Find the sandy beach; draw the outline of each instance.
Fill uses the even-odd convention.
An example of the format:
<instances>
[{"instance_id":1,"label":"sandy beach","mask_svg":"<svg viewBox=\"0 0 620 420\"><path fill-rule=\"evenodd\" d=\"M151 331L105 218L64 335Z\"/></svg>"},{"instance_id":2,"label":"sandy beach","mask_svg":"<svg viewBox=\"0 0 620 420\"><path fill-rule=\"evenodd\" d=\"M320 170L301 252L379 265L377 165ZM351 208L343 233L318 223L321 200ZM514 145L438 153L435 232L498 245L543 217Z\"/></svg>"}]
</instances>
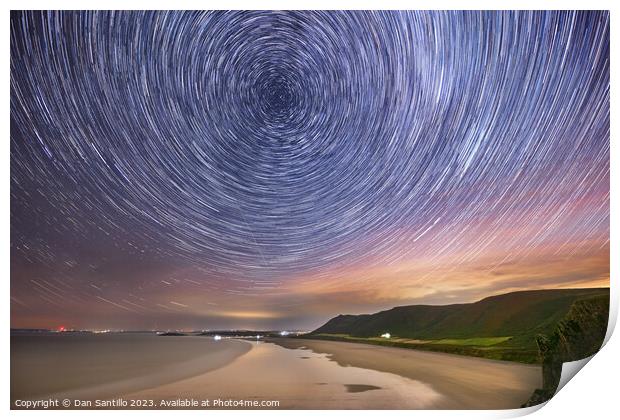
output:
<instances>
[{"instance_id":1,"label":"sandy beach","mask_svg":"<svg viewBox=\"0 0 620 420\"><path fill-rule=\"evenodd\" d=\"M167 408L161 402L181 399L277 401L280 409L487 409L518 408L541 383L541 368L537 366L436 353L352 343L295 339L272 339L268 342L227 339L216 341L209 337L159 337L152 334L109 334L104 336L53 336L34 338L12 337L12 356L11 395L13 400L20 398L65 398L91 400L109 398L153 400L156 407Z\"/></svg>"}]
</instances>

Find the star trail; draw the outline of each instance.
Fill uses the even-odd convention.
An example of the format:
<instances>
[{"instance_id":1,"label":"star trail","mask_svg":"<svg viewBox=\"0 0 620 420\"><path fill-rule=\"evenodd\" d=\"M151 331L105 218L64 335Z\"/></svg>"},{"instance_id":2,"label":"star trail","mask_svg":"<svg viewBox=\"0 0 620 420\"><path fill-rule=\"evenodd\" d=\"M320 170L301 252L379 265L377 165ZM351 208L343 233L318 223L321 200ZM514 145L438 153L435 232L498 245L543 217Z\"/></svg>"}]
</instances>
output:
<instances>
[{"instance_id":1,"label":"star trail","mask_svg":"<svg viewBox=\"0 0 620 420\"><path fill-rule=\"evenodd\" d=\"M609 12L311 11L289 12L45 11L11 13L11 292L12 327L121 327L128 328L311 327L337 313L369 311L407 303L439 303L469 301L508 290L609 285Z\"/></svg>"}]
</instances>

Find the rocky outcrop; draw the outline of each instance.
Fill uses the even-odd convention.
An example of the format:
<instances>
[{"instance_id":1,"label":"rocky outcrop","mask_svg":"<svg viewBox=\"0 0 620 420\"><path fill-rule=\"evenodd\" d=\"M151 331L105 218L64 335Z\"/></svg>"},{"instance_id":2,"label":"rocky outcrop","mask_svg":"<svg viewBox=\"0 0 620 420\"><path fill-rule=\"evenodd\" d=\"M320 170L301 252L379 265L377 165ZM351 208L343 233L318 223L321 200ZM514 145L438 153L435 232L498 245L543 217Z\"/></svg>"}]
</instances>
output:
<instances>
[{"instance_id":1,"label":"rocky outcrop","mask_svg":"<svg viewBox=\"0 0 620 420\"><path fill-rule=\"evenodd\" d=\"M552 398L556 391L560 380L563 363L582 359L593 355L601 348L606 333L609 313L609 299L604 296L575 301L571 306L569 311L550 336L539 334L536 340L542 362L543 387L536 390L523 407L538 405Z\"/></svg>"}]
</instances>

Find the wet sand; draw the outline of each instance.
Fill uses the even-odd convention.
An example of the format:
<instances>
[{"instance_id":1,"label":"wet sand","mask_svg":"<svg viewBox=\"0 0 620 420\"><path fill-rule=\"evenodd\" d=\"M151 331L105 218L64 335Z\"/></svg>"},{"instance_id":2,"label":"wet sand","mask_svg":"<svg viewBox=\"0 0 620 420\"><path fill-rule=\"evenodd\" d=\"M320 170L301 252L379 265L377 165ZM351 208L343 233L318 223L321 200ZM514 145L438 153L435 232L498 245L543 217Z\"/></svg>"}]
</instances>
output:
<instances>
[{"instance_id":1,"label":"wet sand","mask_svg":"<svg viewBox=\"0 0 620 420\"><path fill-rule=\"evenodd\" d=\"M441 353L363 344L317 340L293 339L275 339L276 344L289 348L305 348L317 353L329 354L328 358L342 366L353 366L396 374L428 384L444 397L435 404L437 408L454 409L495 409L518 408L529 398L534 390L542 386L542 371L540 365L531 365Z\"/></svg>"},{"instance_id":2,"label":"wet sand","mask_svg":"<svg viewBox=\"0 0 620 420\"><path fill-rule=\"evenodd\" d=\"M442 399L441 395L424 383L395 374L356 367L343 367L328 359L327 355L316 353L306 349L291 349L271 343L253 342L253 349L225 367L189 379L127 395L126 398L139 399L172 400L178 398L209 399L226 399L262 401L271 400L279 401L279 409L388 409L392 408L409 409L432 408Z\"/></svg>"}]
</instances>

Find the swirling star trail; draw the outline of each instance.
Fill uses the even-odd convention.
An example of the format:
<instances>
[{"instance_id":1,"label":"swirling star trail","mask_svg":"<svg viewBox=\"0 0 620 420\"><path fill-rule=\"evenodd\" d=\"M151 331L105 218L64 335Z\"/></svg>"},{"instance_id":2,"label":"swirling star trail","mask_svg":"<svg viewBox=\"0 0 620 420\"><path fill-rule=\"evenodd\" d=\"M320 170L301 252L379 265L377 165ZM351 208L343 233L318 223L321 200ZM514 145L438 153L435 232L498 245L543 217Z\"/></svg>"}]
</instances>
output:
<instances>
[{"instance_id":1,"label":"swirling star trail","mask_svg":"<svg viewBox=\"0 0 620 420\"><path fill-rule=\"evenodd\" d=\"M57 11L53 12L11 12L11 260L12 325L16 327L68 325L73 327L190 328L277 326L311 327L339 312L363 312L400 304L461 302L516 289L609 285L609 12L489 12L427 11L275 12Z\"/></svg>"}]
</instances>

